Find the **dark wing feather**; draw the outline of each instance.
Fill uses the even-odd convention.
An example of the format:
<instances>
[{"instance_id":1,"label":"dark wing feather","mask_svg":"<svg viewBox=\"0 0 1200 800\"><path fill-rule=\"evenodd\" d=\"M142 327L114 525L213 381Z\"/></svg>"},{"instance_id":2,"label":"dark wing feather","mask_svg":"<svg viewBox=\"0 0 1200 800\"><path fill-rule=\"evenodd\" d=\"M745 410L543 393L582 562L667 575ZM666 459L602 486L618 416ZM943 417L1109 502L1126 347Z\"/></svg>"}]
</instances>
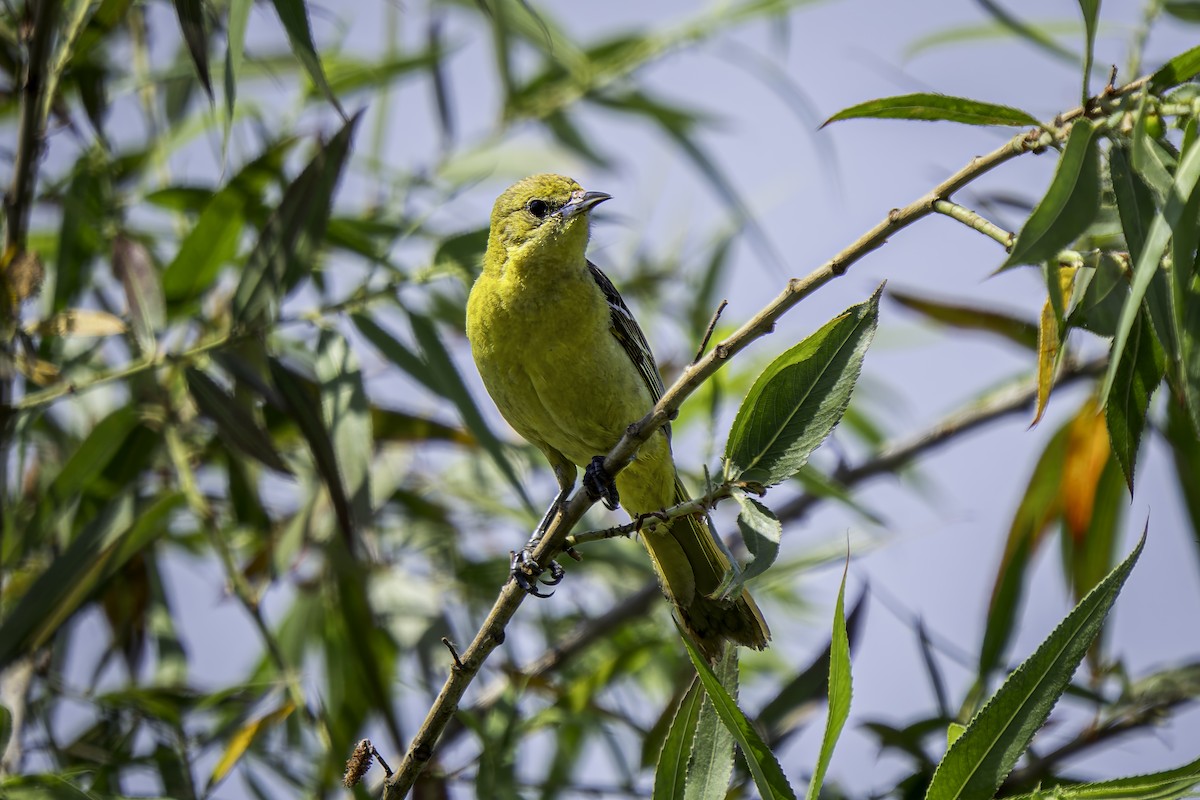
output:
<instances>
[{"instance_id":1,"label":"dark wing feather","mask_svg":"<svg viewBox=\"0 0 1200 800\"><path fill-rule=\"evenodd\" d=\"M664 391L664 387L648 343L636 320L615 287L603 272L588 260L588 267L592 277L605 296L610 310L611 320L610 330L626 352L649 390L654 402L658 402Z\"/></svg>"}]
</instances>

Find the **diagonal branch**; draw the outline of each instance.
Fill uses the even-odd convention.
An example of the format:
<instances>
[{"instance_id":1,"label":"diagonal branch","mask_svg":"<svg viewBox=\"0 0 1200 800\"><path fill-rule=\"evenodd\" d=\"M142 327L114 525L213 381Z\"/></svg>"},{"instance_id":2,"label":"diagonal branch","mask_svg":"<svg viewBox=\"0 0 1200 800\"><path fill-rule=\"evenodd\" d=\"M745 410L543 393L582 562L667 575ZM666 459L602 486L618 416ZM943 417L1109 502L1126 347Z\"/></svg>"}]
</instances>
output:
<instances>
[{"instance_id":1,"label":"diagonal branch","mask_svg":"<svg viewBox=\"0 0 1200 800\"><path fill-rule=\"evenodd\" d=\"M999 165L1028 152L1044 149L1064 134L1070 122L1085 116L1097 116L1105 113L1098 100L1059 115L1053 128L1032 130L1016 136L996 150L976 158L914 202L889 212L884 219L846 248L804 278L792 278L783 292L730 336L715 345L708 353L687 367L647 416L629 426L624 436L608 454L603 465L609 476L619 474L653 433L676 416L684 400L735 355L774 329L776 322L795 305L885 243L890 236L934 212L934 205ZM385 782L384 800L403 797L411 789L424 765L430 760L439 737L456 712L460 700L492 651L504 641L507 624L527 595L511 580L504 587L473 641L448 676L395 774ZM584 491L577 491L543 536L532 557L544 568L563 547L570 532L593 502ZM1125 94L1143 87L1149 79L1145 77L1117 89L1105 88L1105 98Z\"/></svg>"}]
</instances>

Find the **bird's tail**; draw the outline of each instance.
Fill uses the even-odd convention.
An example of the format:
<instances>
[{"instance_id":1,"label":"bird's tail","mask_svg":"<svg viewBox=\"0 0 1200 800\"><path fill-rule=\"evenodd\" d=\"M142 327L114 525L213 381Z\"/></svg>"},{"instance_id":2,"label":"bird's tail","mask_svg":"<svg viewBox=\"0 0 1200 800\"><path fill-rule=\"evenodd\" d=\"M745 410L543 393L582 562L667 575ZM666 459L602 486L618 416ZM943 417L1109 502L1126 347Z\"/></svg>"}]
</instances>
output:
<instances>
[{"instance_id":1,"label":"bird's tail","mask_svg":"<svg viewBox=\"0 0 1200 800\"><path fill-rule=\"evenodd\" d=\"M765 648L770 638L770 631L757 605L747 590L731 600L721 600L708 596L715 592L730 566L729 560L715 539L706 518L701 515L675 518L669 525L648 526L641 534L641 539L649 552L664 591L673 606L677 618L709 660L714 661L721 655L723 642L727 641L761 650ZM690 497L681 482L675 478L675 503L686 502Z\"/></svg>"}]
</instances>

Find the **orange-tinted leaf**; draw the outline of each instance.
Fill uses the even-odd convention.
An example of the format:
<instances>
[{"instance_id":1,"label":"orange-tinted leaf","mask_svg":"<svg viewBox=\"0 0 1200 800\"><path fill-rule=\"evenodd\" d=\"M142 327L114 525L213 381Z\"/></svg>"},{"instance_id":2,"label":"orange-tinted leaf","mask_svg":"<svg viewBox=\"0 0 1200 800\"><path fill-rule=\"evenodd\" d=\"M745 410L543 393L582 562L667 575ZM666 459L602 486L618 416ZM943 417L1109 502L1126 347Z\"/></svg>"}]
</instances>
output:
<instances>
[{"instance_id":1,"label":"orange-tinted leaf","mask_svg":"<svg viewBox=\"0 0 1200 800\"><path fill-rule=\"evenodd\" d=\"M1098 481L1110 458L1111 451L1105 419L1093 399L1089 398L1069 425L1065 447L1060 497L1065 531L1077 545L1085 541L1091 523Z\"/></svg>"}]
</instances>

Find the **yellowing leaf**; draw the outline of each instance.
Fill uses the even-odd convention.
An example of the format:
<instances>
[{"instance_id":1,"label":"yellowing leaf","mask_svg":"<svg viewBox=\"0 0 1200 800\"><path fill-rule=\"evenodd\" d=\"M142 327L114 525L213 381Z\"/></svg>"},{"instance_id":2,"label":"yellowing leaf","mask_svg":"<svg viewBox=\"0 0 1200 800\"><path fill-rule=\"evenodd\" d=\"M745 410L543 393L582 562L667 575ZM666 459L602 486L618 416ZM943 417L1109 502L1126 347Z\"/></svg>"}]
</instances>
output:
<instances>
[{"instance_id":1,"label":"yellowing leaf","mask_svg":"<svg viewBox=\"0 0 1200 800\"><path fill-rule=\"evenodd\" d=\"M1058 303L1054 302L1055 298L1048 297L1042 309L1038 330L1037 389L1037 400L1035 416L1029 427L1035 427L1043 416L1057 372L1061 354L1061 349L1065 335L1065 327L1061 323L1063 299L1071 296L1075 276L1078 268L1074 265L1050 268L1058 269L1059 287Z\"/></svg>"},{"instance_id":2,"label":"yellowing leaf","mask_svg":"<svg viewBox=\"0 0 1200 800\"><path fill-rule=\"evenodd\" d=\"M18 352L15 359L18 370L23 376L33 383L39 386L45 386L56 382L60 376L59 369L54 365L43 360L30 357L22 352Z\"/></svg>"},{"instance_id":3,"label":"yellowing leaf","mask_svg":"<svg viewBox=\"0 0 1200 800\"><path fill-rule=\"evenodd\" d=\"M257 736L265 730L287 718L295 709L295 705L289 700L274 711L246 723L231 737L224 753L213 769L208 782L209 789L224 779L249 748Z\"/></svg>"},{"instance_id":4,"label":"yellowing leaf","mask_svg":"<svg viewBox=\"0 0 1200 800\"><path fill-rule=\"evenodd\" d=\"M70 336L83 337L99 337L122 334L126 329L125 322L114 315L104 311L88 309L67 309L45 320L29 323L26 327L27 332L47 336L66 337Z\"/></svg>"},{"instance_id":5,"label":"yellowing leaf","mask_svg":"<svg viewBox=\"0 0 1200 800\"><path fill-rule=\"evenodd\" d=\"M1098 482L1110 456L1110 446L1106 421L1093 399L1088 399L1069 426L1065 449L1060 495L1064 524L1067 532L1078 544L1086 537L1092 518Z\"/></svg>"}]
</instances>

